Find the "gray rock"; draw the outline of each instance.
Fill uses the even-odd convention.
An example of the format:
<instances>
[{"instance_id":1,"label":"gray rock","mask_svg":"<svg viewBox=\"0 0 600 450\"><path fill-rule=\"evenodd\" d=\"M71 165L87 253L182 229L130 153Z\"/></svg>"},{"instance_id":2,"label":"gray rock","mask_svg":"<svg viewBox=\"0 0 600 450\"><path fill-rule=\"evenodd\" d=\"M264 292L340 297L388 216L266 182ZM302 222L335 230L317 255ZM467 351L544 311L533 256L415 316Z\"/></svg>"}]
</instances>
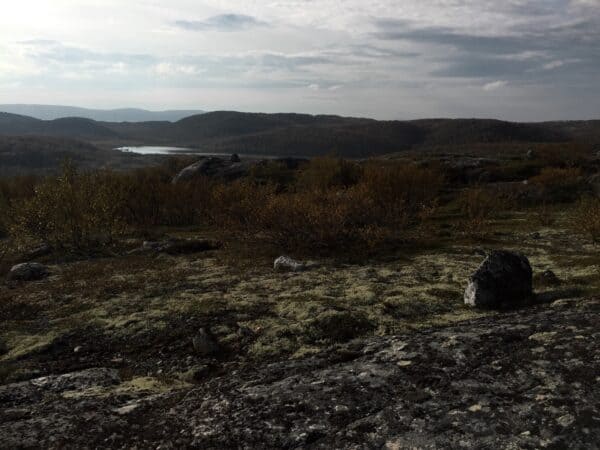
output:
<instances>
[{"instance_id":1,"label":"gray rock","mask_svg":"<svg viewBox=\"0 0 600 450\"><path fill-rule=\"evenodd\" d=\"M308 356L219 367L217 377L210 373L192 386L158 395L139 394L139 399L111 389L90 389L83 398L63 394L114 382L110 373L88 378L79 373L77 382L56 383L62 377L50 377L52 381L40 381L35 395L18 402L15 395L26 383L0 390L0 448L195 448L218 449L232 448L381 449L518 449L522 448L595 449L600 441L600 395L596 378L600 370L597 318L600 311L600 299L592 297L573 303L477 317L464 322L419 329L402 335L355 339Z\"/></svg>"},{"instance_id":2,"label":"gray rock","mask_svg":"<svg viewBox=\"0 0 600 450\"><path fill-rule=\"evenodd\" d=\"M239 155L234 153L235 154L232 154L230 158L230 162L234 163L238 163L241 162Z\"/></svg>"},{"instance_id":3,"label":"gray rock","mask_svg":"<svg viewBox=\"0 0 600 450\"><path fill-rule=\"evenodd\" d=\"M46 266L38 263L22 263L12 267L8 275L9 280L16 281L33 281L42 279L49 276L49 272Z\"/></svg>"},{"instance_id":4,"label":"gray rock","mask_svg":"<svg viewBox=\"0 0 600 450\"><path fill-rule=\"evenodd\" d=\"M532 296L532 270L528 260L524 255L507 251L492 251L469 280L464 296L464 301L466 305L484 308L490 308L513 307L521 305Z\"/></svg>"},{"instance_id":5,"label":"gray rock","mask_svg":"<svg viewBox=\"0 0 600 450\"><path fill-rule=\"evenodd\" d=\"M274 262L274 270L280 272L290 271L293 272L300 272L306 270L306 265L287 256L279 256Z\"/></svg>"},{"instance_id":6,"label":"gray rock","mask_svg":"<svg viewBox=\"0 0 600 450\"><path fill-rule=\"evenodd\" d=\"M536 153L531 149L527 151L526 155L526 159L528 160L532 160L536 158Z\"/></svg>"},{"instance_id":7,"label":"gray rock","mask_svg":"<svg viewBox=\"0 0 600 450\"><path fill-rule=\"evenodd\" d=\"M189 181L202 177L220 178L230 180L234 180L248 175L250 168L254 165L250 162L233 161L215 157L208 157L185 168L173 178L173 184Z\"/></svg>"},{"instance_id":8,"label":"gray rock","mask_svg":"<svg viewBox=\"0 0 600 450\"><path fill-rule=\"evenodd\" d=\"M556 286L561 284L560 280L555 273L551 270L547 270L540 274L540 279L541 283L547 286Z\"/></svg>"},{"instance_id":9,"label":"gray rock","mask_svg":"<svg viewBox=\"0 0 600 450\"><path fill-rule=\"evenodd\" d=\"M307 160L298 158L283 158L271 160L248 160L242 161L234 154L228 159L213 157L205 158L185 168L172 179L173 184L189 181L202 177L215 178L228 181L235 180L250 175L252 169L274 163L280 164L283 167L290 170L296 170L304 164Z\"/></svg>"},{"instance_id":10,"label":"gray rock","mask_svg":"<svg viewBox=\"0 0 600 450\"><path fill-rule=\"evenodd\" d=\"M192 342L193 348L196 353L201 356L208 356L216 354L220 349L217 341L210 331L202 327L198 332L196 336L193 337Z\"/></svg>"}]
</instances>

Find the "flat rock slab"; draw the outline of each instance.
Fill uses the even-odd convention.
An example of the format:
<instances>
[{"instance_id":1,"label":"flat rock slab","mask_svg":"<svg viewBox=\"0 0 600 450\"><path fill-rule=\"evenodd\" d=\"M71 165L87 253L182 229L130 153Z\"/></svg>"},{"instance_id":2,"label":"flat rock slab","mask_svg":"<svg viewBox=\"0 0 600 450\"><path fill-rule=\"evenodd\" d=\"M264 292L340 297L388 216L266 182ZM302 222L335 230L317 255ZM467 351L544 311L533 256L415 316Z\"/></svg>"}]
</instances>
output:
<instances>
[{"instance_id":1,"label":"flat rock slab","mask_svg":"<svg viewBox=\"0 0 600 450\"><path fill-rule=\"evenodd\" d=\"M0 448L14 448L34 436L39 447L184 448L344 448L433 449L598 448L600 437L600 332L597 327L600 310L598 298L539 306L403 335L354 341L310 358L291 360L231 372L197 387L144 402L120 414L129 404L110 398L77 400L46 396L43 402L32 405L25 416L19 414L19 404L0 405L0 411L8 405L13 412L10 420L0 423ZM60 445L48 440L60 435ZM44 422L43 432L34 427Z\"/></svg>"}]
</instances>

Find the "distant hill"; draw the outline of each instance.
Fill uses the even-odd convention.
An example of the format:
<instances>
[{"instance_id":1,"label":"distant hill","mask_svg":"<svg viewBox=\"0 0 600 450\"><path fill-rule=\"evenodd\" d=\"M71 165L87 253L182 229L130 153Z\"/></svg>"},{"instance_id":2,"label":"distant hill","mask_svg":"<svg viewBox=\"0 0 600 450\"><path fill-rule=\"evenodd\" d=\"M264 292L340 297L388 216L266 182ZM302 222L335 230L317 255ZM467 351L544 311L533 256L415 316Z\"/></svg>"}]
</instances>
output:
<instances>
[{"instance_id":1,"label":"distant hill","mask_svg":"<svg viewBox=\"0 0 600 450\"><path fill-rule=\"evenodd\" d=\"M26 135L57 136L87 140L92 141L116 139L121 137L118 133L90 119L78 118L64 118L47 121L35 119L30 117L0 112L0 135Z\"/></svg>"},{"instance_id":2,"label":"distant hill","mask_svg":"<svg viewBox=\"0 0 600 450\"><path fill-rule=\"evenodd\" d=\"M51 120L69 117L78 117L90 119L97 121L114 122L134 122L157 121L167 121L174 122L186 117L203 113L201 110L178 110L152 111L141 109L129 108L106 110L81 108L77 107L54 105L4 104L6 105L0 105L0 112L5 112L20 115L24 115L43 120Z\"/></svg>"},{"instance_id":3,"label":"distant hill","mask_svg":"<svg viewBox=\"0 0 600 450\"><path fill-rule=\"evenodd\" d=\"M413 149L451 145L456 146L490 143L554 143L574 140L600 144L600 121L549 122L545 123L518 123L485 119L433 119L409 121L379 121L368 119L320 115L244 113L228 111L219 111L190 116L173 123L168 121L130 122L99 122L88 119L72 118L44 121L24 116L0 113L0 135L25 135L58 136L80 139L108 146L125 145L168 145L192 147L202 151L249 154L310 156L332 154L349 157L367 157Z\"/></svg>"}]
</instances>

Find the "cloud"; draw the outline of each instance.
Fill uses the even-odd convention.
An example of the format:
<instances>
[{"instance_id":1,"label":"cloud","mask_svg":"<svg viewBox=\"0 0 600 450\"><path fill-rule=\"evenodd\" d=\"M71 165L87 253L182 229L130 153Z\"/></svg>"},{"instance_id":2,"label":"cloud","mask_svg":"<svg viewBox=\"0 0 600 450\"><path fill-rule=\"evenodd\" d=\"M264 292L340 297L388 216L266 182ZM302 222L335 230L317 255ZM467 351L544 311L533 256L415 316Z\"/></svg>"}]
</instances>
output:
<instances>
[{"instance_id":1,"label":"cloud","mask_svg":"<svg viewBox=\"0 0 600 450\"><path fill-rule=\"evenodd\" d=\"M222 14L220 15L213 16L203 20L192 21L186 20L179 20L175 21L175 25L182 29L190 31L211 31L230 32L246 30L252 28L266 26L266 22L261 21L252 16L240 14Z\"/></svg>"},{"instance_id":2,"label":"cloud","mask_svg":"<svg viewBox=\"0 0 600 450\"><path fill-rule=\"evenodd\" d=\"M0 17L0 84L21 86L17 89L0 89L0 96L5 102L57 97L51 102L91 103L97 99L118 104L152 101L158 106L183 106L172 102L197 102L202 109L231 108L314 111L393 118L427 117L432 115L475 116L483 114L504 117L552 118L562 114L599 115L600 95L596 81L600 68L600 0L403 0L375 0L278 0L274 1L220 0L185 0L124 2L116 0L85 0L86 8L77 8L72 0L35 1L24 0L6 9ZM339 98L329 111L316 99ZM511 95L490 95L494 90Z\"/></svg>"},{"instance_id":3,"label":"cloud","mask_svg":"<svg viewBox=\"0 0 600 450\"><path fill-rule=\"evenodd\" d=\"M508 83L505 81L500 80L488 83L483 86L483 90L488 92L495 91L502 88L506 87Z\"/></svg>"}]
</instances>

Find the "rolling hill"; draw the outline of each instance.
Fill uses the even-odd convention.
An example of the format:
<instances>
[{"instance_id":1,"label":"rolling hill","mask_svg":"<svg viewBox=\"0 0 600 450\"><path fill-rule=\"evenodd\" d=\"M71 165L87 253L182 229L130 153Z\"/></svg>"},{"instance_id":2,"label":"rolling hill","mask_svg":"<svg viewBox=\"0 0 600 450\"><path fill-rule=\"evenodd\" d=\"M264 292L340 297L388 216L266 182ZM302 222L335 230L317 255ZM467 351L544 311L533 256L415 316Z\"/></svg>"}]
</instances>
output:
<instances>
[{"instance_id":1,"label":"rolling hill","mask_svg":"<svg viewBox=\"0 0 600 450\"><path fill-rule=\"evenodd\" d=\"M413 149L449 145L469 145L481 143L549 143L577 140L589 143L600 143L600 121L529 123L517 123L486 119L433 119L409 121L379 121L367 119L320 115L244 113L228 111L219 111L188 117L173 123L167 121L135 122L97 122L89 119L69 118L44 121L24 116L0 113L0 135L35 135L73 138L112 146L132 144L149 145L171 145L191 147L207 152L218 152L250 154L311 156L334 153L345 157L366 157Z\"/></svg>"},{"instance_id":2,"label":"rolling hill","mask_svg":"<svg viewBox=\"0 0 600 450\"><path fill-rule=\"evenodd\" d=\"M91 119L77 118L65 118L46 121L23 116L6 113L0 113L0 135L25 135L56 136L80 139L93 141L113 139L117 139L121 137L114 131Z\"/></svg>"}]
</instances>

